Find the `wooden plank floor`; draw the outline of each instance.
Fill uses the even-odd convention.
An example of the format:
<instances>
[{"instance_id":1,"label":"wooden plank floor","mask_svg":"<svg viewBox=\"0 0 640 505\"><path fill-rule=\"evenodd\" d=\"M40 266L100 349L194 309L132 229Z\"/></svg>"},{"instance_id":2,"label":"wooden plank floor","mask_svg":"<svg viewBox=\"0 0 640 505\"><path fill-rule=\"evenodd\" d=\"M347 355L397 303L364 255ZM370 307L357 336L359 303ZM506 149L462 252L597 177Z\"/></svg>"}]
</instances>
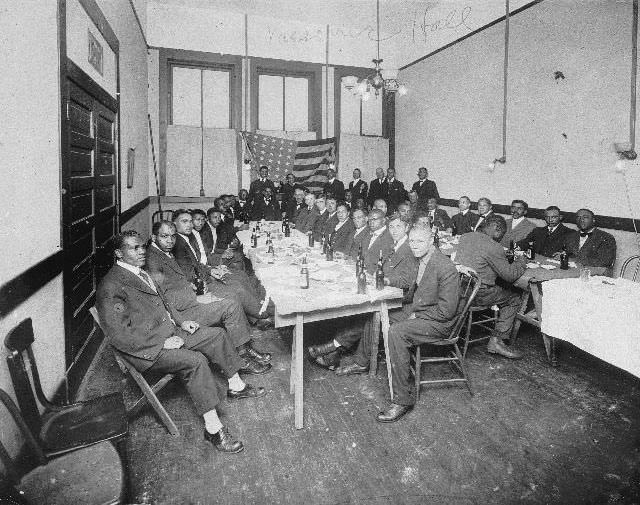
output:
<instances>
[{"instance_id":1,"label":"wooden plank floor","mask_svg":"<svg viewBox=\"0 0 640 505\"><path fill-rule=\"evenodd\" d=\"M305 361L305 429L293 429L293 403L288 384L291 335L286 331L254 332L256 346L274 353L273 372L247 380L268 389L267 397L224 404L221 409L222 420L245 445L244 453L223 456L202 440L203 425L181 385L170 385L160 396L183 436L172 438L147 409L131 422L129 448L133 499L146 494L157 504L432 504L489 504L539 503L565 504L640 503L640 381L570 346L563 347L557 369L548 366L540 337L524 327L518 345L527 353L522 361L514 362L486 354L481 346L470 349L467 359L476 395L472 398L462 385L424 388L417 408L399 423L385 425L375 422L375 415L386 403L386 370L383 363L376 377L338 377ZM134 385L123 386L121 375L108 350L98 356L84 383L83 393L85 397L123 389L127 400L133 399ZM312 330L305 344L314 342Z\"/></svg>"}]
</instances>

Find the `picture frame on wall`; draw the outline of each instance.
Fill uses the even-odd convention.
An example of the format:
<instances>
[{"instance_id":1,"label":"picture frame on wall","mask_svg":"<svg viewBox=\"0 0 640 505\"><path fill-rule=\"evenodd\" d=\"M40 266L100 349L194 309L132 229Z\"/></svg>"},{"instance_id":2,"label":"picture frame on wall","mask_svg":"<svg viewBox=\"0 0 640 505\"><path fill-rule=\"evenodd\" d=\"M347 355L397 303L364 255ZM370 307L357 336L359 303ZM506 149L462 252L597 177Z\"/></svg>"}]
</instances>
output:
<instances>
[{"instance_id":1,"label":"picture frame on wall","mask_svg":"<svg viewBox=\"0 0 640 505\"><path fill-rule=\"evenodd\" d=\"M88 61L95 69L101 76L104 76L103 63L103 49L102 45L99 41L93 34L89 29L88 32Z\"/></svg>"},{"instance_id":2,"label":"picture frame on wall","mask_svg":"<svg viewBox=\"0 0 640 505\"><path fill-rule=\"evenodd\" d=\"M135 148L129 148L127 154L127 188L132 188L133 186L135 167Z\"/></svg>"}]
</instances>

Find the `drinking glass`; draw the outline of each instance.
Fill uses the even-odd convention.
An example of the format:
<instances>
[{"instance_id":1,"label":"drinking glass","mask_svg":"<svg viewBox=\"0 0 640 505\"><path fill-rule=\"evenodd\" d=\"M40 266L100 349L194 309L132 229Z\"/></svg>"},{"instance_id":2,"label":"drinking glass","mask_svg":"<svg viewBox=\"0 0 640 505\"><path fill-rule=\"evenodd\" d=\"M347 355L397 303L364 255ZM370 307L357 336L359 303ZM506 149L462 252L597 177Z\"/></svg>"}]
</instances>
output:
<instances>
[{"instance_id":1,"label":"drinking glass","mask_svg":"<svg viewBox=\"0 0 640 505\"><path fill-rule=\"evenodd\" d=\"M580 280L583 282L589 282L591 274L590 269L589 269L585 267L581 267L580 270Z\"/></svg>"}]
</instances>

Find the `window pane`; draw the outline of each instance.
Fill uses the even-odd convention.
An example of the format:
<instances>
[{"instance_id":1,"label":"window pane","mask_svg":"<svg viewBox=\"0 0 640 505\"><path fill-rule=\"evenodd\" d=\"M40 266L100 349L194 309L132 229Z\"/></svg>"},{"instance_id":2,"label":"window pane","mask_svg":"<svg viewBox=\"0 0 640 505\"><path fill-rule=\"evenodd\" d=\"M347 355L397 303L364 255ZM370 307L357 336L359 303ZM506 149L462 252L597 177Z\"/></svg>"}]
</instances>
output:
<instances>
[{"instance_id":1,"label":"window pane","mask_svg":"<svg viewBox=\"0 0 640 505\"><path fill-rule=\"evenodd\" d=\"M383 97L382 92L377 98L374 93L369 100L362 102L362 135L371 135L382 136L382 111Z\"/></svg>"},{"instance_id":2,"label":"window pane","mask_svg":"<svg viewBox=\"0 0 640 505\"><path fill-rule=\"evenodd\" d=\"M303 78L285 77L285 131L308 131L309 127L308 122L308 109L309 105L308 90L308 78Z\"/></svg>"},{"instance_id":3,"label":"window pane","mask_svg":"<svg viewBox=\"0 0 640 505\"><path fill-rule=\"evenodd\" d=\"M204 126L211 128L230 128L229 107L230 94L229 91L229 72L225 71L204 70L203 73L203 102Z\"/></svg>"},{"instance_id":4,"label":"window pane","mask_svg":"<svg viewBox=\"0 0 640 505\"><path fill-rule=\"evenodd\" d=\"M340 116L340 129L342 133L346 133L360 135L360 98L345 87L343 82L341 89Z\"/></svg>"},{"instance_id":5,"label":"window pane","mask_svg":"<svg viewBox=\"0 0 640 505\"><path fill-rule=\"evenodd\" d=\"M258 129L263 130L283 130L283 77L279 76L259 75L259 90L258 105L259 109L258 120Z\"/></svg>"},{"instance_id":6,"label":"window pane","mask_svg":"<svg viewBox=\"0 0 640 505\"><path fill-rule=\"evenodd\" d=\"M201 86L201 71L196 69L173 67L172 84L173 84L172 95L172 124L177 125L181 125L200 126L201 117L200 112L201 98L200 94Z\"/></svg>"}]
</instances>

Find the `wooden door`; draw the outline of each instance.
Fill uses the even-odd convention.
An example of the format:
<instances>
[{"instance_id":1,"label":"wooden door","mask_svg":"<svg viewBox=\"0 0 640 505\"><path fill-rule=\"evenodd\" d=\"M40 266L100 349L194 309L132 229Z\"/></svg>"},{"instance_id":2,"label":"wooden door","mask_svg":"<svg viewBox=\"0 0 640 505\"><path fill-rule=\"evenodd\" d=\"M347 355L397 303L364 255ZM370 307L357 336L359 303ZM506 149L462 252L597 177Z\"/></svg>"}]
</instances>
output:
<instances>
[{"instance_id":1,"label":"wooden door","mask_svg":"<svg viewBox=\"0 0 640 505\"><path fill-rule=\"evenodd\" d=\"M64 271L65 327L66 339L65 348L68 388L72 392L76 390L100 343L101 334L95 329L89 308L94 305L97 285L113 263L110 248L111 242L118 228L117 102L100 90L90 78L77 68L68 74L63 109L63 178L62 182Z\"/></svg>"}]
</instances>

